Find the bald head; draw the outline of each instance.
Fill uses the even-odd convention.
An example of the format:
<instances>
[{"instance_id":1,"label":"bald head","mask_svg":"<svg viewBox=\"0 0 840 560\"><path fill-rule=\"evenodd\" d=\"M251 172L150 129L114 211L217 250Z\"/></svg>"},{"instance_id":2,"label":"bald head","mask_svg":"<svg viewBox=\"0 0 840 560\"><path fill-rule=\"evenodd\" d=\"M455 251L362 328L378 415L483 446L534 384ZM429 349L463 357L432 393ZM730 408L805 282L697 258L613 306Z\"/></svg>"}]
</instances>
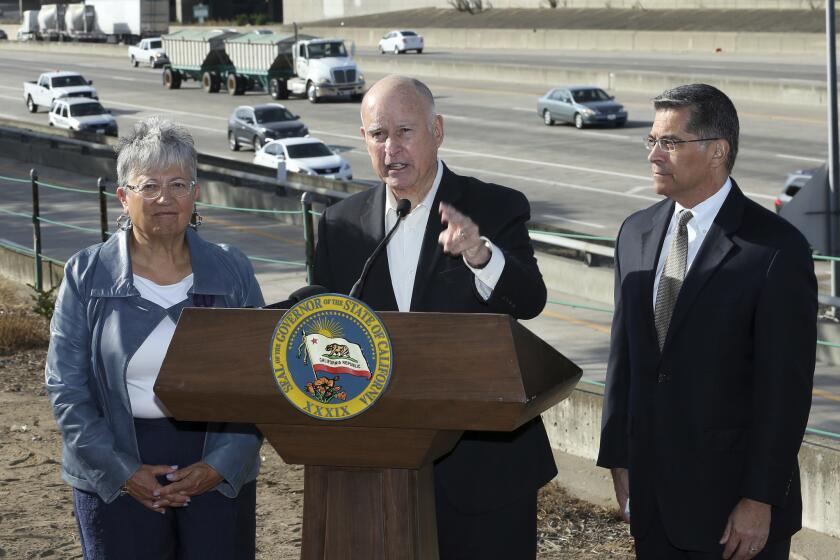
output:
<instances>
[{"instance_id":1,"label":"bald head","mask_svg":"<svg viewBox=\"0 0 840 560\"><path fill-rule=\"evenodd\" d=\"M432 92L424 83L414 78L398 75L389 75L374 84L366 93L361 104L361 113L363 122L366 110L368 111L373 107L383 104L396 97L406 100L411 100L412 104L423 109L426 121L431 131L436 115L435 101Z\"/></svg>"},{"instance_id":2,"label":"bald head","mask_svg":"<svg viewBox=\"0 0 840 560\"><path fill-rule=\"evenodd\" d=\"M364 139L374 170L397 199L408 198L414 208L431 189L438 169L437 153L444 137L443 118L435 113L434 99L427 86L418 80L401 76L388 76L372 86L365 96L361 106L361 134Z\"/></svg>"}]
</instances>

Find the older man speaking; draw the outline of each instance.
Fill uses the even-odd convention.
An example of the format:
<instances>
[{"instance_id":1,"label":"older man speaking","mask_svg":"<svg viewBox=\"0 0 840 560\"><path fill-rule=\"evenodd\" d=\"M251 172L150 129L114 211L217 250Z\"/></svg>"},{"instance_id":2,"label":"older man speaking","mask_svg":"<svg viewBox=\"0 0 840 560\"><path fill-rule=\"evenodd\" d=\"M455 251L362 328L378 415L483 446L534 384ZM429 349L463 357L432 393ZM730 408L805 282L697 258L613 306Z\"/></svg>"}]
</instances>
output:
<instances>
[{"instance_id":1,"label":"older man speaking","mask_svg":"<svg viewBox=\"0 0 840 560\"><path fill-rule=\"evenodd\" d=\"M518 191L452 173L437 156L444 137L443 117L436 113L434 97L426 85L415 79L390 75L376 83L362 100L362 134L374 169L384 184L353 196L327 209L320 221L314 281L334 292L350 293L368 257L391 229L402 219L384 253L371 264L365 283L356 289L356 295L377 310L507 314L520 319L534 318L546 303L546 289L536 263L526 227L531 212L526 198ZM538 417L512 433L466 432L452 452L435 463L436 512L441 559L532 558L536 556L536 491L557 473L543 424Z\"/></svg>"}]
</instances>

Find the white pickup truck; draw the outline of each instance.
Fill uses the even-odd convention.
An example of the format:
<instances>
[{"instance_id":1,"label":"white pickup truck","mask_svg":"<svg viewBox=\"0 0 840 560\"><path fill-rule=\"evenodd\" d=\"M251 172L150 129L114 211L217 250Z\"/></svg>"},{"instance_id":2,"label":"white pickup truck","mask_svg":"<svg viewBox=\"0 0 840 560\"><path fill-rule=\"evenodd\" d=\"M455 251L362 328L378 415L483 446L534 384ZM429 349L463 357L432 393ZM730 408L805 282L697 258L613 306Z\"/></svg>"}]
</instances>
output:
<instances>
[{"instance_id":1,"label":"white pickup truck","mask_svg":"<svg viewBox=\"0 0 840 560\"><path fill-rule=\"evenodd\" d=\"M24 90L23 97L29 111L34 114L41 105L49 109L52 105L54 100L59 98L76 97L83 97L98 99L97 91L91 86L92 82L75 72L48 72L41 75L37 81L30 81L24 82Z\"/></svg>"},{"instance_id":2,"label":"white pickup truck","mask_svg":"<svg viewBox=\"0 0 840 560\"><path fill-rule=\"evenodd\" d=\"M138 44L128 47L128 54L130 62L133 67L138 67L141 62L154 68L168 64L169 60L164 50L161 37L143 38Z\"/></svg>"}]
</instances>

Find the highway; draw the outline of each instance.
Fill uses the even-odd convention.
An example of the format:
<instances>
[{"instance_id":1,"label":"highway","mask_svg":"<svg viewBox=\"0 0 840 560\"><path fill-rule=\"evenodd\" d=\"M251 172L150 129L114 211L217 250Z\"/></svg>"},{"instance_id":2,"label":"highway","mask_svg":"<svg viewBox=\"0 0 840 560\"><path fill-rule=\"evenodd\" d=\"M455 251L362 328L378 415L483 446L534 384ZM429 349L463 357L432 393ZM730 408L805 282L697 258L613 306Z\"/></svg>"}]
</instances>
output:
<instances>
[{"instance_id":1,"label":"highway","mask_svg":"<svg viewBox=\"0 0 840 560\"><path fill-rule=\"evenodd\" d=\"M494 82L463 82L429 79L428 83L436 95L438 111L444 116L446 137L440 156L455 171L521 189L531 201L534 221L599 235L614 235L626 215L659 200L651 188L649 168L641 139L647 134L653 115L649 96L614 92L630 113L630 121L624 128L577 130L570 126L545 127L536 113L536 100L552 83L543 87ZM114 112L122 131L150 114L165 114L190 127L202 152L248 161L254 156L250 151L230 152L226 140L226 125L229 114L238 104L271 102L270 96L258 92L235 98L224 93L206 94L190 81L180 90L166 91L161 84L161 70L129 67L127 58L68 55L1 50L0 55L0 115L45 124L47 113L28 114L22 99L22 81L36 79L40 72L58 69L79 71L94 82L103 104ZM788 173L796 168L812 167L824 160L826 152L825 116L819 108L751 104L740 108L742 121L741 149L733 176L751 197L770 208ZM358 103L337 101L314 105L303 99L291 99L285 104L308 125L313 135L327 142L350 162L358 179L375 180L359 132ZM380 76L367 75L369 83Z\"/></svg>"},{"instance_id":2,"label":"highway","mask_svg":"<svg viewBox=\"0 0 840 560\"><path fill-rule=\"evenodd\" d=\"M615 93L630 109L632 122L625 128L580 131L568 126L545 127L535 113L535 101L541 89L496 83L454 83L450 81L428 80L446 124L446 140L440 156L457 171L519 188L529 196L535 221L600 235L614 235L626 214L659 200L651 188L642 137L647 133L653 113L646 98ZM239 104L269 102L265 93L233 98L225 93L207 95L191 83L182 90L167 91L160 84L160 70L130 68L124 59L0 51L0 116L46 124L46 112L27 113L22 97L22 81L36 79L40 72L58 69L76 70L93 80L104 105L113 111L123 131L148 114L166 114L191 128L201 151L247 161L253 158L251 151L231 152L226 145L227 115ZM769 207L789 170L815 165L825 157L825 128L821 110L766 106L742 107L742 147L734 176L757 201ZM567 308L554 304L528 326L584 368L586 380L603 382L609 341L609 314ZM303 260L300 229L257 216L245 216L203 209L208 225L202 232L209 240L230 242L255 255L290 261ZM316 105L294 98L286 104L306 122L314 134L328 142L352 163L356 178L374 180L359 132L358 102L328 102ZM840 400L838 368L819 365L810 427L840 433L837 405ZM46 190L41 194L47 216L83 227L98 228L94 198ZM270 264L258 261L254 264L269 301L280 299L304 282L300 266ZM44 252L62 260L80 248L98 241L97 235L44 226ZM4 216L0 220L0 238L26 245L32 242L29 220ZM4 209L24 213L30 210L28 189L4 183ZM92 189L94 178L45 168L45 180ZM2 158L0 153L0 175L24 176L28 166ZM588 303L552 290L552 299ZM113 220L119 210L112 199L109 214Z\"/></svg>"}]
</instances>

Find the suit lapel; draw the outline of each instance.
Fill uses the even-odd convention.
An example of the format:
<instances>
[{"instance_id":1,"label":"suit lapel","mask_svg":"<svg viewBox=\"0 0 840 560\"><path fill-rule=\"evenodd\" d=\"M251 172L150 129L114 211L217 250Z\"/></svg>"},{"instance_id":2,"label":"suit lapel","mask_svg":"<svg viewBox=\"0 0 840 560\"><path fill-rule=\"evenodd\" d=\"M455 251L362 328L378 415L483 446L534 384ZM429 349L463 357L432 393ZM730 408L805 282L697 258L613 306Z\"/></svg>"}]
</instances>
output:
<instances>
[{"instance_id":1,"label":"suit lapel","mask_svg":"<svg viewBox=\"0 0 840 560\"><path fill-rule=\"evenodd\" d=\"M361 298L375 309L380 310L397 310L397 305L390 274L388 260L387 249L384 249L372 266L365 284ZM385 235L385 185L381 184L372 191L372 199L359 216L359 226L364 235L364 246L356 249L363 259L367 259Z\"/></svg>"},{"instance_id":2,"label":"suit lapel","mask_svg":"<svg viewBox=\"0 0 840 560\"><path fill-rule=\"evenodd\" d=\"M691 307L703 287L708 281L734 246L730 236L737 230L740 225L743 213L744 196L733 180L732 188L710 228L680 290L676 305L671 320L665 345L666 347L686 318Z\"/></svg>"},{"instance_id":3,"label":"suit lapel","mask_svg":"<svg viewBox=\"0 0 840 560\"><path fill-rule=\"evenodd\" d=\"M658 349L653 310L653 290L658 262L662 247L675 206L672 200L668 200L659 207L652 218L650 228L641 235L641 270L645 276L640 284L642 291L639 301L643 304L643 316L646 320L645 327Z\"/></svg>"},{"instance_id":4,"label":"suit lapel","mask_svg":"<svg viewBox=\"0 0 840 560\"><path fill-rule=\"evenodd\" d=\"M463 212L468 210L458 207L458 202L460 198L460 190L458 184L458 177L443 164L443 172L440 184L431 208L426 226L412 292L412 296L410 310L415 311L423 310L421 305L426 294L427 288L439 266L443 252L438 242L439 235L445 228L440 219L439 206L441 201L451 204Z\"/></svg>"}]
</instances>

